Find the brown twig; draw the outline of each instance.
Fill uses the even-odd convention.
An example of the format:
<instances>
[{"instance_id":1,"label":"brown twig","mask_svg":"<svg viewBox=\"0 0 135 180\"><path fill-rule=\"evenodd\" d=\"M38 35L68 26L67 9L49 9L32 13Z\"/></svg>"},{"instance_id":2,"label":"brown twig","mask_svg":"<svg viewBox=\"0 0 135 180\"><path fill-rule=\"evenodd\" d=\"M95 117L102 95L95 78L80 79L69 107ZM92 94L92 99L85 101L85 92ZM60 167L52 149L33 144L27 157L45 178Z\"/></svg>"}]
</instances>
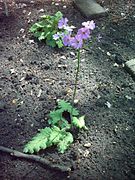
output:
<instances>
[{"instance_id":1,"label":"brown twig","mask_svg":"<svg viewBox=\"0 0 135 180\"><path fill-rule=\"evenodd\" d=\"M71 168L66 166L61 165L53 164L49 161L39 156L35 155L31 155L20 152L12 149L1 146L0 147L0 151L8 153L12 156L16 157L21 158L32 160L47 166L52 169L57 170L63 172L70 172L71 170Z\"/></svg>"}]
</instances>

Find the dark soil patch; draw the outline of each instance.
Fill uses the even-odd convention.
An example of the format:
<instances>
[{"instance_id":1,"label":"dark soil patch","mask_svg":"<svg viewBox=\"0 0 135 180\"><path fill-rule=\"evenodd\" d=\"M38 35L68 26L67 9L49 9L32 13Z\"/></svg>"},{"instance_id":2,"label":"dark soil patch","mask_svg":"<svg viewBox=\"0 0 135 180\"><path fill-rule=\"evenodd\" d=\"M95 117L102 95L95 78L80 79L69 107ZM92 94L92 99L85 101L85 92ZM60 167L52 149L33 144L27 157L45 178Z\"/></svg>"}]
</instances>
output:
<instances>
[{"instance_id":1,"label":"dark soil patch","mask_svg":"<svg viewBox=\"0 0 135 180\"><path fill-rule=\"evenodd\" d=\"M110 16L95 21L98 26L95 35L101 32L102 36L101 44L99 43L91 49L85 50L82 53L80 79L78 85L77 98L80 102L76 105L82 115L86 114L86 124L90 130L86 131L80 131L73 144L64 154L59 154L54 148L40 152L39 155L55 163L73 166L71 174L65 174L51 170L36 163L11 157L3 153L0 154L0 180L30 179L34 180L46 179L74 179L78 180L87 179L113 179L118 180L131 179L135 179L135 83L124 67L125 62L135 57L135 15L133 9L135 7L132 3L132 11L123 19L120 15L122 12L127 13L126 2L121 0L121 4L117 4L117 13L113 11ZM53 14L59 10L75 25L79 27L83 21L87 20L76 10L70 2L62 2L59 6L51 5L51 1L40 2L31 4L26 2L26 7L15 9L11 16L7 17L1 14L0 19L0 115L0 145L22 151L24 144L30 140L32 136L36 134L38 129L43 128L47 125L47 119L49 111L55 108L57 99L64 99L71 102L74 84L74 80L76 64L76 57L68 49L59 50L50 48L43 43L35 42L28 32L30 25L38 19L40 15L45 14L39 10L44 8L46 13ZM84 146L87 142L91 144L89 148ZM38 95L41 90L42 90L40 98ZM111 4L105 4L109 7Z\"/></svg>"}]
</instances>

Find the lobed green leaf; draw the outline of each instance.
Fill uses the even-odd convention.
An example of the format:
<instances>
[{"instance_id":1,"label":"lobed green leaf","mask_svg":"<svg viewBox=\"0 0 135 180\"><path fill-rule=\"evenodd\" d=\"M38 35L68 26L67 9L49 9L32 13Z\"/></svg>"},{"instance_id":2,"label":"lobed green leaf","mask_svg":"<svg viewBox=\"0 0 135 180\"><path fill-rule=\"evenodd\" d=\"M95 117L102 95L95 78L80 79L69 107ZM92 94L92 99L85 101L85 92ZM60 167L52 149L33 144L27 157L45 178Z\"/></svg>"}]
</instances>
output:
<instances>
[{"instance_id":1,"label":"lobed green leaf","mask_svg":"<svg viewBox=\"0 0 135 180\"><path fill-rule=\"evenodd\" d=\"M38 134L34 137L33 137L31 141L26 144L24 149L23 152L27 153L31 153L31 154L35 152L37 152L41 149L45 149L51 145L52 144L47 143L50 141L48 141L49 137L52 132L52 129L48 127L47 128L41 129L39 133L36 133Z\"/></svg>"},{"instance_id":2,"label":"lobed green leaf","mask_svg":"<svg viewBox=\"0 0 135 180\"><path fill-rule=\"evenodd\" d=\"M81 129L82 128L87 129L87 127L85 125L85 119L84 121L85 116L81 116L80 118L74 117L73 116L72 123L73 125Z\"/></svg>"},{"instance_id":3,"label":"lobed green leaf","mask_svg":"<svg viewBox=\"0 0 135 180\"><path fill-rule=\"evenodd\" d=\"M67 150L69 146L73 141L73 135L69 132L64 132L64 133L61 140L58 144L57 146L59 151L59 152L64 153L65 151L66 150Z\"/></svg>"},{"instance_id":4,"label":"lobed green leaf","mask_svg":"<svg viewBox=\"0 0 135 180\"><path fill-rule=\"evenodd\" d=\"M78 116L79 115L79 111L75 108L73 108L73 106L69 103L63 100L60 100L58 103L58 108L60 108L64 113L64 111L68 111L72 116Z\"/></svg>"},{"instance_id":5,"label":"lobed green leaf","mask_svg":"<svg viewBox=\"0 0 135 180\"><path fill-rule=\"evenodd\" d=\"M57 47L61 48L63 47L63 43L62 40L57 41L57 42L53 39L53 35L59 31L58 28L58 22L62 17L63 15L59 10L54 16L46 15L41 16L41 20L38 22L37 22L31 26L30 31L31 32L32 32L35 37L38 38L39 41L44 40L45 40L46 44L52 47L54 47L59 46Z\"/></svg>"},{"instance_id":6,"label":"lobed green leaf","mask_svg":"<svg viewBox=\"0 0 135 180\"><path fill-rule=\"evenodd\" d=\"M53 145L57 145L58 149L61 153L64 153L65 151L73 141L73 137L71 133L64 131L66 130L61 129L55 126L51 128L48 127L41 130L36 136L32 138L32 140L25 145L23 152L27 153L31 153L32 154L41 150L41 149L45 149Z\"/></svg>"}]
</instances>

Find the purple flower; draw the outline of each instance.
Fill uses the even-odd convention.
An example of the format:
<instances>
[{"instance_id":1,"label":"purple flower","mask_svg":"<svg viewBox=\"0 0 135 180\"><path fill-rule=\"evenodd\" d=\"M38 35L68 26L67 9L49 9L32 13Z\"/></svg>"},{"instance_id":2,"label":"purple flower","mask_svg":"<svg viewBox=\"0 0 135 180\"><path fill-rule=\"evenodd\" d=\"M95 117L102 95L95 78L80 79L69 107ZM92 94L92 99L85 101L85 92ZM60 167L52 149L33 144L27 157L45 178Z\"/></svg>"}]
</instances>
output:
<instances>
[{"instance_id":1,"label":"purple flower","mask_svg":"<svg viewBox=\"0 0 135 180\"><path fill-rule=\"evenodd\" d=\"M91 30L94 30L95 28L95 24L93 20L90 21L84 22L83 21L82 25L87 28Z\"/></svg>"},{"instance_id":2,"label":"purple flower","mask_svg":"<svg viewBox=\"0 0 135 180\"><path fill-rule=\"evenodd\" d=\"M53 37L54 40L58 40L60 38L60 34L58 33L56 34L54 34Z\"/></svg>"},{"instance_id":3,"label":"purple flower","mask_svg":"<svg viewBox=\"0 0 135 180\"><path fill-rule=\"evenodd\" d=\"M71 44L70 45L72 37L69 35L65 35L62 40L63 40L63 44L66 46L70 46Z\"/></svg>"},{"instance_id":4,"label":"purple flower","mask_svg":"<svg viewBox=\"0 0 135 180\"><path fill-rule=\"evenodd\" d=\"M88 39L90 35L90 30L88 28L84 27L85 28L80 28L77 33L78 37L79 35L81 39Z\"/></svg>"},{"instance_id":5,"label":"purple flower","mask_svg":"<svg viewBox=\"0 0 135 180\"><path fill-rule=\"evenodd\" d=\"M78 49L82 48L83 44L83 41L81 37L77 35L71 39L70 44L73 48Z\"/></svg>"},{"instance_id":6,"label":"purple flower","mask_svg":"<svg viewBox=\"0 0 135 180\"><path fill-rule=\"evenodd\" d=\"M61 29L65 27L66 26L67 26L68 19L66 18L61 18L58 23L58 28Z\"/></svg>"}]
</instances>

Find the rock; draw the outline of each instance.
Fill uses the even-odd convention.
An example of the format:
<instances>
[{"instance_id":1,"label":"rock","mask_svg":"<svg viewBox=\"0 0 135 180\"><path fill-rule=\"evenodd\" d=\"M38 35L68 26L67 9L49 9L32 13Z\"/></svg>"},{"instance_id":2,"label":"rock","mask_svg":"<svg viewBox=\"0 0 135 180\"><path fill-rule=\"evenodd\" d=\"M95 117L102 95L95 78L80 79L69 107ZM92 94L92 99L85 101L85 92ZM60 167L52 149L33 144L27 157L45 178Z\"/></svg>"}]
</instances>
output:
<instances>
[{"instance_id":1,"label":"rock","mask_svg":"<svg viewBox=\"0 0 135 180\"><path fill-rule=\"evenodd\" d=\"M73 57L75 57L75 53L74 52L70 52L70 56Z\"/></svg>"},{"instance_id":2,"label":"rock","mask_svg":"<svg viewBox=\"0 0 135 180\"><path fill-rule=\"evenodd\" d=\"M96 4L95 0L74 0L74 2L78 9L87 17L100 15L104 15L106 14L106 10L101 6L97 3Z\"/></svg>"},{"instance_id":3,"label":"rock","mask_svg":"<svg viewBox=\"0 0 135 180\"><path fill-rule=\"evenodd\" d=\"M88 148L91 147L91 143L88 143L84 144L84 147Z\"/></svg>"},{"instance_id":4,"label":"rock","mask_svg":"<svg viewBox=\"0 0 135 180\"><path fill-rule=\"evenodd\" d=\"M130 60L125 63L125 66L129 72L130 73L132 73L130 74L134 77L132 78L135 78L135 59L132 59Z\"/></svg>"},{"instance_id":5,"label":"rock","mask_svg":"<svg viewBox=\"0 0 135 180\"><path fill-rule=\"evenodd\" d=\"M80 101L77 99L76 99L74 100L74 104L76 104Z\"/></svg>"}]
</instances>

